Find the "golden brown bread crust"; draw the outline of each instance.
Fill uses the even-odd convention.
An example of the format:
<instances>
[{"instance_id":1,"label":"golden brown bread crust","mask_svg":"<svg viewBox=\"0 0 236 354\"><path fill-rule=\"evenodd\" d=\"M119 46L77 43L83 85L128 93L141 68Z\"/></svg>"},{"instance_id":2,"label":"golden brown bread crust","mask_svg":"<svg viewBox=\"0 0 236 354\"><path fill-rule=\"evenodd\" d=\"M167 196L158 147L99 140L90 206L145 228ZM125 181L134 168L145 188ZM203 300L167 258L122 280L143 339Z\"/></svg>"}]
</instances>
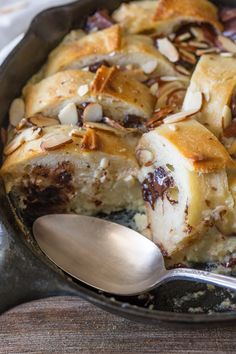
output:
<instances>
[{"instance_id":1,"label":"golden brown bread crust","mask_svg":"<svg viewBox=\"0 0 236 354\"><path fill-rule=\"evenodd\" d=\"M76 105L84 102L98 101L104 108L104 114L112 114L111 118L123 120L124 117L123 110L134 111L141 117L148 118L152 113L156 99L151 93L148 87L133 79L120 70L103 66L97 71L96 76L89 72L77 70L70 70L57 73L45 79L34 85L29 85L25 88L24 93L26 112L26 118L40 112L50 116L57 116L61 108L69 102L74 102ZM88 85L88 92L81 97L78 93L78 88L84 85ZM123 108L121 109L120 104Z\"/></svg>"},{"instance_id":2,"label":"golden brown bread crust","mask_svg":"<svg viewBox=\"0 0 236 354\"><path fill-rule=\"evenodd\" d=\"M159 34L169 34L183 23L196 22L202 22L211 24L217 31L222 31L223 28L221 24L218 20L217 9L213 4L206 0L185 0L181 1L169 0L161 0L157 1L136 1L121 5L113 14L113 19L119 23L128 33L135 33L156 32Z\"/></svg>"},{"instance_id":3,"label":"golden brown bread crust","mask_svg":"<svg viewBox=\"0 0 236 354\"><path fill-rule=\"evenodd\" d=\"M171 124L164 124L157 128L158 135L162 136L172 143L181 153L181 155L187 159L190 167L193 171L198 171L203 173L207 173L226 168L226 167L235 168L236 166L223 145L219 141L208 129L193 119L190 119L174 124L174 130Z\"/></svg>"},{"instance_id":4,"label":"golden brown bread crust","mask_svg":"<svg viewBox=\"0 0 236 354\"><path fill-rule=\"evenodd\" d=\"M163 21L172 19L181 18L185 21L202 22L209 23L219 31L221 31L223 28L217 17L217 8L213 4L206 0L194 0L196 1L188 0L183 0L179 1L173 0L158 0L157 5L156 12L154 16L154 20L159 21Z\"/></svg>"},{"instance_id":5,"label":"golden brown bread crust","mask_svg":"<svg viewBox=\"0 0 236 354\"><path fill-rule=\"evenodd\" d=\"M112 132L101 129L93 129L81 130L81 134L79 137L79 132L75 135L71 135L73 128L72 126L62 125L55 125L57 126L48 127L43 129L43 134L40 138L24 143L16 150L6 158L1 168L0 173L3 176L15 170L17 170L17 165L23 165L29 161L38 157L47 156L55 151L55 153L59 153L65 156L75 155L79 158L80 155L90 153L92 154L100 152L113 155L122 156L132 161L136 161L135 157L134 150L138 137L129 133L122 135L117 135ZM51 151L47 151L42 147L42 143L49 134L57 134L59 132L71 137L72 141L69 143L58 147ZM86 134L90 134L91 130L96 136L96 145L94 149L90 150L89 147L84 144Z\"/></svg>"},{"instance_id":6,"label":"golden brown bread crust","mask_svg":"<svg viewBox=\"0 0 236 354\"><path fill-rule=\"evenodd\" d=\"M230 104L232 94L236 85L236 59L232 57L223 57L219 55L203 55L199 61L193 74L185 99L184 108L188 109L185 104L189 93L200 91L205 97L201 111L196 117L196 119L214 133L218 138L222 135L223 131L230 123L230 121L226 122L223 112L225 106Z\"/></svg>"},{"instance_id":7,"label":"golden brown bread crust","mask_svg":"<svg viewBox=\"0 0 236 354\"><path fill-rule=\"evenodd\" d=\"M146 119L152 114L152 110L156 101L154 97L146 86L127 76L125 72L120 72L117 68L113 67L109 68L103 65L97 72L94 80L91 85L91 94L97 97L101 95L110 97L115 100L125 101L129 104L134 105L140 105L141 109L147 112Z\"/></svg>"},{"instance_id":8,"label":"golden brown bread crust","mask_svg":"<svg viewBox=\"0 0 236 354\"><path fill-rule=\"evenodd\" d=\"M69 70L64 72L60 72L48 78L44 79L38 83L34 85L27 85L23 91L24 100L25 100L26 117L29 117L39 112L47 110L49 115L56 115L52 107L56 106L68 99L77 95L77 91L80 86L85 84L89 85L94 78L94 74L88 72L76 70ZM84 102L86 100L87 96L86 95L80 99Z\"/></svg>"},{"instance_id":9,"label":"golden brown bread crust","mask_svg":"<svg viewBox=\"0 0 236 354\"><path fill-rule=\"evenodd\" d=\"M51 52L48 62L45 69L44 75L47 76L51 75L56 72L64 70L71 62L76 59L83 58L98 54L101 55L108 55L119 50L121 46L121 30L119 25L115 25L111 27L104 30L95 32L87 35L83 37L76 41L65 43L64 42Z\"/></svg>"}]
</instances>

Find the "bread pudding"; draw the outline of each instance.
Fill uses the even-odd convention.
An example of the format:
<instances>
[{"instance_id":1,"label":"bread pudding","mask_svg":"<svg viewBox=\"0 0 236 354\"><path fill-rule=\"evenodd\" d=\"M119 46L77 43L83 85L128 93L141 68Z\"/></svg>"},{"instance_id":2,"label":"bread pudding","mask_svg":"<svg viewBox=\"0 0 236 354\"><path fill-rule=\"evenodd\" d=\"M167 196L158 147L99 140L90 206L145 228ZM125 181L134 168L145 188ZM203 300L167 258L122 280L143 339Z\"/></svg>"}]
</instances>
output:
<instances>
[{"instance_id":1,"label":"bread pudding","mask_svg":"<svg viewBox=\"0 0 236 354\"><path fill-rule=\"evenodd\" d=\"M223 261L225 257L233 257L236 252L236 78L236 17L228 19L226 9L218 9L209 1L144 0L124 3L111 14L104 10L99 11L87 18L83 29L72 30L50 54L42 68L25 83L20 97L16 97L9 108L9 124L6 132L2 127L2 138L4 145L4 161L0 172L5 184L6 190L18 211L33 220L39 216L51 213L74 213L90 215L107 214L127 210L137 212L135 219L141 232L160 247L169 265L186 262ZM235 32L232 25L235 21Z\"/></svg>"}]
</instances>

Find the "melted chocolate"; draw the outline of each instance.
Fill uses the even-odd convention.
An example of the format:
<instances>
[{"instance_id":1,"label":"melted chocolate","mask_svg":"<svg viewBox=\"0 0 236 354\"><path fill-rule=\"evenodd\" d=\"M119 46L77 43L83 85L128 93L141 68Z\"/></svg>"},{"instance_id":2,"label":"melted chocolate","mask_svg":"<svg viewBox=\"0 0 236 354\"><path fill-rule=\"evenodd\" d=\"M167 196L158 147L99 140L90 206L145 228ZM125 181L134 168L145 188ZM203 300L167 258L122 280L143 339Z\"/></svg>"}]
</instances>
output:
<instances>
[{"instance_id":1,"label":"melted chocolate","mask_svg":"<svg viewBox=\"0 0 236 354\"><path fill-rule=\"evenodd\" d=\"M25 195L26 215L33 218L50 213L61 212L65 212L69 201L74 197L75 193L73 185L73 181L74 169L73 165L68 162L64 162L59 164L54 170L44 166L39 166L35 167L25 176L24 181L25 181L24 186L20 192Z\"/></svg>"},{"instance_id":2,"label":"melted chocolate","mask_svg":"<svg viewBox=\"0 0 236 354\"><path fill-rule=\"evenodd\" d=\"M153 173L148 173L147 178L143 181L142 186L142 192L144 201L148 202L151 206L154 211L155 202L159 197L163 199L164 194L170 187L174 185L174 181L172 176L163 167L159 167L153 171L155 172Z\"/></svg>"},{"instance_id":3,"label":"melted chocolate","mask_svg":"<svg viewBox=\"0 0 236 354\"><path fill-rule=\"evenodd\" d=\"M143 126L143 118L138 116L129 114L130 115L126 115L124 118L123 126L126 128L139 128Z\"/></svg>"}]
</instances>

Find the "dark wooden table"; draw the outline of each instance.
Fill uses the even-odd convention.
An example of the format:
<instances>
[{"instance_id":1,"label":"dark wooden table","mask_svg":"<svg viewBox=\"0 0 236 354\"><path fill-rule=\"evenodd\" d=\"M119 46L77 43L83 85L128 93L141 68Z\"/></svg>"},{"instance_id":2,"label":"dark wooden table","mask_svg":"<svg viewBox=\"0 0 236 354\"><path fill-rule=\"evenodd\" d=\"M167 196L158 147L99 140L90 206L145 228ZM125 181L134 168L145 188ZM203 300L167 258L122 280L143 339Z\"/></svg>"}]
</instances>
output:
<instances>
[{"instance_id":1,"label":"dark wooden table","mask_svg":"<svg viewBox=\"0 0 236 354\"><path fill-rule=\"evenodd\" d=\"M17 307L0 317L0 353L58 353L123 353L179 353L236 353L236 325L228 327L222 326L218 328L202 329L179 328L175 329L162 326L156 327L135 323L107 313L84 301L70 297L61 297L37 301Z\"/></svg>"}]
</instances>

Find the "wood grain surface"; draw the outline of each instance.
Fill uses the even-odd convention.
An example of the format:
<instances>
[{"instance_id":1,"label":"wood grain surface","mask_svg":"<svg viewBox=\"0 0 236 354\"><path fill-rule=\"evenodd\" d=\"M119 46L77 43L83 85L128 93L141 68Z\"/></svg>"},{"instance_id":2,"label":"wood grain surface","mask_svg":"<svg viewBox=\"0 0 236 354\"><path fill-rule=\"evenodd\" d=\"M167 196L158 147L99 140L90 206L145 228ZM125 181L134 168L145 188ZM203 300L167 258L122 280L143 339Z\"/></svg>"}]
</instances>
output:
<instances>
[{"instance_id":1,"label":"wood grain surface","mask_svg":"<svg viewBox=\"0 0 236 354\"><path fill-rule=\"evenodd\" d=\"M163 326L154 327L132 322L105 312L88 303L77 298L69 297L59 297L34 302L22 305L6 313L0 317L0 352L5 354L14 353L122 353L200 353L236 353L236 326L203 329L181 328L174 329Z\"/></svg>"}]
</instances>

